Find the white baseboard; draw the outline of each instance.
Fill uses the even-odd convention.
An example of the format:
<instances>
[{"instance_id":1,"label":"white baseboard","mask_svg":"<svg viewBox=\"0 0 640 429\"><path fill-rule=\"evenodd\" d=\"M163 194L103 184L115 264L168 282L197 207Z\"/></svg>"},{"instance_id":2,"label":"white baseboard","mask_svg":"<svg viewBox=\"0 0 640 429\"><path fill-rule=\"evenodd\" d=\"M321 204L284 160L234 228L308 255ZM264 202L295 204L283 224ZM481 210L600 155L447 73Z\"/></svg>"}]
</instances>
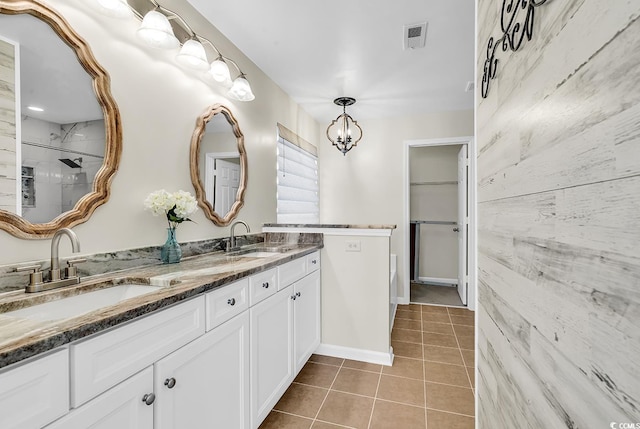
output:
<instances>
[{"instance_id":1,"label":"white baseboard","mask_svg":"<svg viewBox=\"0 0 640 429\"><path fill-rule=\"evenodd\" d=\"M389 353L386 353L373 351L326 344L320 344L314 353L321 355L366 362L388 366L392 365L394 356L392 347L390 347Z\"/></svg>"},{"instance_id":2,"label":"white baseboard","mask_svg":"<svg viewBox=\"0 0 640 429\"><path fill-rule=\"evenodd\" d=\"M448 278L428 277L419 277L419 281L436 285L457 285L458 283L458 279L452 278Z\"/></svg>"}]
</instances>

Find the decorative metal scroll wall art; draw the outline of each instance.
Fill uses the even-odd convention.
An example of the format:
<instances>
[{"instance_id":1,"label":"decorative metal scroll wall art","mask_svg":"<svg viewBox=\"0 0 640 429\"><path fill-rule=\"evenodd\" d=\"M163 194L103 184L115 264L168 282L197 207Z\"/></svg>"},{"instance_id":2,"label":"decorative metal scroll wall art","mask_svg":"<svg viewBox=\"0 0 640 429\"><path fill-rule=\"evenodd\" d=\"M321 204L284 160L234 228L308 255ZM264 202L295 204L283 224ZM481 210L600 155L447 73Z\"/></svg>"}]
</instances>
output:
<instances>
[{"instance_id":1,"label":"decorative metal scroll wall art","mask_svg":"<svg viewBox=\"0 0 640 429\"><path fill-rule=\"evenodd\" d=\"M518 50L522 45L525 38L530 41L533 35L535 8L544 4L549 0L503 0L500 23L501 25L502 37L496 40L490 36L487 46L487 57L484 63L481 90L482 97L486 99L491 81L495 78L498 61L496 57L496 52L500 46L503 52L510 50L514 52ZM518 16L524 14L524 21L517 20Z\"/></svg>"}]
</instances>

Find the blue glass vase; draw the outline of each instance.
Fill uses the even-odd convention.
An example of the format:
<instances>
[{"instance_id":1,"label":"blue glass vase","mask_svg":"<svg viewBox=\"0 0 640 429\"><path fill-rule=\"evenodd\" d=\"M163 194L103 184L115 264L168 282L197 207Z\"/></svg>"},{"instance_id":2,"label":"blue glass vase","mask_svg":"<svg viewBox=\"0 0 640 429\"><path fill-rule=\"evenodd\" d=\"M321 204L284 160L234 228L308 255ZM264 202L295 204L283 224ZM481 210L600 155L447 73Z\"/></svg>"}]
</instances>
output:
<instances>
[{"instance_id":1,"label":"blue glass vase","mask_svg":"<svg viewBox=\"0 0 640 429\"><path fill-rule=\"evenodd\" d=\"M180 245L176 239L176 228L167 228L168 236L166 241L161 250L161 259L163 263L167 264L176 263L180 262L182 255L182 251Z\"/></svg>"}]
</instances>

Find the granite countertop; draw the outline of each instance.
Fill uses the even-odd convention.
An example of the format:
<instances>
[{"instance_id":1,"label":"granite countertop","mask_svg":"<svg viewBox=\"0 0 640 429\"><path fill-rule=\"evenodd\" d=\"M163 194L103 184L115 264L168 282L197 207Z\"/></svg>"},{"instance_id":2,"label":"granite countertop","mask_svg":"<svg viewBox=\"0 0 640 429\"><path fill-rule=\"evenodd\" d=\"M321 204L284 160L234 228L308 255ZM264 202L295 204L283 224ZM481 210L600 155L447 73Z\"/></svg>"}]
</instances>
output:
<instances>
[{"instance_id":1,"label":"granite countertop","mask_svg":"<svg viewBox=\"0 0 640 429\"><path fill-rule=\"evenodd\" d=\"M275 251L272 256L262 257L243 256L218 252L185 258L178 264L149 266L84 278L80 284L44 292L28 294L21 290L0 295L0 368L93 334L162 308L223 286L236 280L308 254L322 247L322 244L286 244L278 246L268 246ZM164 286L158 290L75 317L62 320L38 320L13 317L4 313L97 289L129 282Z\"/></svg>"},{"instance_id":2,"label":"granite countertop","mask_svg":"<svg viewBox=\"0 0 640 429\"><path fill-rule=\"evenodd\" d=\"M397 225L383 224L315 224L287 224L269 223L265 223L262 227L287 228L314 228L355 229L396 229Z\"/></svg>"}]
</instances>

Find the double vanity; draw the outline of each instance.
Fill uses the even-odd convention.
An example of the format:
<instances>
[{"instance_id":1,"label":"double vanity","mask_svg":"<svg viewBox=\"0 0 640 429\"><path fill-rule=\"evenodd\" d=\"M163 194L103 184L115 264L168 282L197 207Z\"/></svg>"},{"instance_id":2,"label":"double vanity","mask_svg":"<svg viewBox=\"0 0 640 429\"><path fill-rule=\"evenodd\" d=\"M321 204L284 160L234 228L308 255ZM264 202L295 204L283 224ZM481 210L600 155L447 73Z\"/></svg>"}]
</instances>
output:
<instances>
[{"instance_id":1,"label":"double vanity","mask_svg":"<svg viewBox=\"0 0 640 429\"><path fill-rule=\"evenodd\" d=\"M84 280L77 285L35 294L27 294L21 291L3 294L0 305L0 428L158 428L199 427L204 420L212 427L235 428L258 427L320 343L320 242L316 244L286 245L252 245L233 253L214 252L184 259L180 264L151 266L119 272L117 276L107 274ZM25 404L30 404L29 413L25 413Z\"/></svg>"}]
</instances>

